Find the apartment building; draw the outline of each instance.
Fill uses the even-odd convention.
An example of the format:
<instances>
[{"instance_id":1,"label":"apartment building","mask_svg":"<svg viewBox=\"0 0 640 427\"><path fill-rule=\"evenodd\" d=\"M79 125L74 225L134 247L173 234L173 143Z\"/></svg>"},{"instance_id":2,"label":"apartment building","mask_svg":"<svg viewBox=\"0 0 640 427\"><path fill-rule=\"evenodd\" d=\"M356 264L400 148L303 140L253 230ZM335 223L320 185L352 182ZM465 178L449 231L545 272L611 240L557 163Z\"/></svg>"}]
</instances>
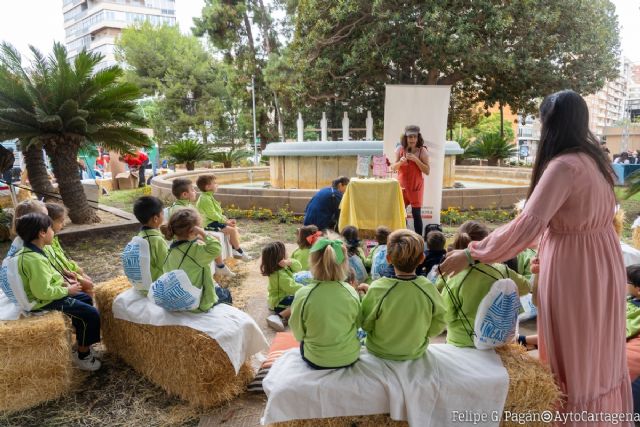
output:
<instances>
[{"instance_id":1,"label":"apartment building","mask_svg":"<svg viewBox=\"0 0 640 427\"><path fill-rule=\"evenodd\" d=\"M622 76L614 80L607 81L603 89L592 95L584 96L589 109L589 128L595 135L601 138L604 136L604 128L613 126L624 118L627 86L627 80Z\"/></svg>"},{"instance_id":2,"label":"apartment building","mask_svg":"<svg viewBox=\"0 0 640 427\"><path fill-rule=\"evenodd\" d=\"M137 22L148 21L155 25L176 25L175 6L175 0L62 0L65 32L65 43L71 58L76 55L83 49L104 54L104 59L100 64L100 68L116 64L114 52L116 39L123 29Z\"/></svg>"}]
</instances>

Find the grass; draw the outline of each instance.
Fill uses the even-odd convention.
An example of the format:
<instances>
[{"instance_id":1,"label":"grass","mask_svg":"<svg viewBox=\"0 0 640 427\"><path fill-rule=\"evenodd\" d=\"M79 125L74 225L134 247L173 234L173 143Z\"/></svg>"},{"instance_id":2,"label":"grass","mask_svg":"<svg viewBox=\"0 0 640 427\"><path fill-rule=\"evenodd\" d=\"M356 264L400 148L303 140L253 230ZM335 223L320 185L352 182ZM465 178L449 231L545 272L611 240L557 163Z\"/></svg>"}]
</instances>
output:
<instances>
[{"instance_id":1,"label":"grass","mask_svg":"<svg viewBox=\"0 0 640 427\"><path fill-rule=\"evenodd\" d=\"M615 187L615 192L618 202L625 213L625 221L623 229L623 239L629 243L632 236L631 224L640 214L640 192L635 194L628 198L626 198L626 188L620 187Z\"/></svg>"},{"instance_id":2,"label":"grass","mask_svg":"<svg viewBox=\"0 0 640 427\"><path fill-rule=\"evenodd\" d=\"M132 209L134 200L141 196L150 194L150 187L145 187L143 188L139 188L127 190L122 190L112 191L107 195L101 195L98 203L121 209L132 214Z\"/></svg>"}]
</instances>

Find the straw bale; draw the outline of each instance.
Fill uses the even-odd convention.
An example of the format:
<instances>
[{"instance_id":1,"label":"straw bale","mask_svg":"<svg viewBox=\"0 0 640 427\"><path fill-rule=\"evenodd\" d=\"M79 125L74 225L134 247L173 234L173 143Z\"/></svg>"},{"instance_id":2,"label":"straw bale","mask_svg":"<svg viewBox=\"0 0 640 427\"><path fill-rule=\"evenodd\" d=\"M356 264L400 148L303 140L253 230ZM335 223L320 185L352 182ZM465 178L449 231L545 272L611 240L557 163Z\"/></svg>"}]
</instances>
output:
<instances>
[{"instance_id":1,"label":"straw bale","mask_svg":"<svg viewBox=\"0 0 640 427\"><path fill-rule=\"evenodd\" d=\"M554 410L559 402L561 394L549 369L538 360L528 355L526 351L522 346L515 344L502 347L496 350L502 361L509 375L509 387L504 409L513 413L540 413L546 410ZM374 415L370 416L339 417L323 419L310 419L271 424L271 427L372 427L406 427L409 423L402 421L394 421L387 415ZM514 427L518 423L502 421L500 425L504 427ZM545 426L551 424L541 423L528 423L529 426Z\"/></svg>"},{"instance_id":2,"label":"straw bale","mask_svg":"<svg viewBox=\"0 0 640 427\"><path fill-rule=\"evenodd\" d=\"M633 229L632 237L632 241L633 245L636 249L640 249L640 227L637 227Z\"/></svg>"},{"instance_id":3,"label":"straw bale","mask_svg":"<svg viewBox=\"0 0 640 427\"><path fill-rule=\"evenodd\" d=\"M33 316L13 321L0 321L0 414L6 414L32 407L57 398L69 392L71 388L73 370L71 356L72 352L70 333L72 328L61 312L51 312L40 316Z\"/></svg>"},{"instance_id":4,"label":"straw bale","mask_svg":"<svg viewBox=\"0 0 640 427\"><path fill-rule=\"evenodd\" d=\"M613 221L613 225L618 237L622 238L623 229L625 221L625 213L624 209L620 208L618 208L614 216Z\"/></svg>"},{"instance_id":5,"label":"straw bale","mask_svg":"<svg viewBox=\"0 0 640 427\"><path fill-rule=\"evenodd\" d=\"M161 326L143 325L113 318L112 303L116 296L131 287L126 277L120 277L97 286L96 291L96 299L101 315L103 342L108 351L116 355L152 382L165 390L168 394L177 396L198 407L213 407L229 401L244 391L246 385L254 376L249 364L245 363L237 376L228 357L215 340L203 333L187 327L179 326Z\"/></svg>"}]
</instances>

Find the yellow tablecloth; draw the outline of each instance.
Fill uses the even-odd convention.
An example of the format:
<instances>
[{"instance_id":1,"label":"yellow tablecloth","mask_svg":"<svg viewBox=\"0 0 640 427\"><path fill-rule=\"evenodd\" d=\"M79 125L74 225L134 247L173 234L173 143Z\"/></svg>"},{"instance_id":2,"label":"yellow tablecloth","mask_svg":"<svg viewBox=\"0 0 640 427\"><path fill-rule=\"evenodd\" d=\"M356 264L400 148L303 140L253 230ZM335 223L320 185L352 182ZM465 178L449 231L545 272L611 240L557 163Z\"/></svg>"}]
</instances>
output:
<instances>
[{"instance_id":1,"label":"yellow tablecloth","mask_svg":"<svg viewBox=\"0 0 640 427\"><path fill-rule=\"evenodd\" d=\"M352 225L364 230L374 230L379 226L384 225L394 230L406 227L406 215L401 188L397 180L393 179L362 179L354 178L350 182L343 196L340 206L339 230L348 225Z\"/></svg>"}]
</instances>

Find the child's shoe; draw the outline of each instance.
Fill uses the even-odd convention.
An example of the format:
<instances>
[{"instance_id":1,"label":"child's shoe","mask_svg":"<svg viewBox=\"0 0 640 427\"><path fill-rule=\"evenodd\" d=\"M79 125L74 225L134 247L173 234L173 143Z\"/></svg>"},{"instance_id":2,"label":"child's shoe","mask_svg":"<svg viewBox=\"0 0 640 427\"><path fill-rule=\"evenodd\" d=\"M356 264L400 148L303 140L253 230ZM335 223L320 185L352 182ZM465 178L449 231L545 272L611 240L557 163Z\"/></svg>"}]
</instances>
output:
<instances>
[{"instance_id":1,"label":"child's shoe","mask_svg":"<svg viewBox=\"0 0 640 427\"><path fill-rule=\"evenodd\" d=\"M238 250L234 249L232 251L233 258L241 259L246 262L252 260L252 257L250 256L245 252L239 252Z\"/></svg>"},{"instance_id":2,"label":"child's shoe","mask_svg":"<svg viewBox=\"0 0 640 427\"><path fill-rule=\"evenodd\" d=\"M97 359L90 353L86 358L80 359L76 351L73 358L76 365L80 370L89 371L97 371L101 366L101 362Z\"/></svg>"},{"instance_id":3,"label":"child's shoe","mask_svg":"<svg viewBox=\"0 0 640 427\"><path fill-rule=\"evenodd\" d=\"M275 314L268 316L266 320L269 327L273 329L278 332L284 332L285 330L285 326L283 320L279 315Z\"/></svg>"},{"instance_id":4,"label":"child's shoe","mask_svg":"<svg viewBox=\"0 0 640 427\"><path fill-rule=\"evenodd\" d=\"M236 276L236 274L231 271L226 264L222 267L220 267L216 266L216 274L218 274L222 276L230 277L231 278Z\"/></svg>"}]
</instances>

